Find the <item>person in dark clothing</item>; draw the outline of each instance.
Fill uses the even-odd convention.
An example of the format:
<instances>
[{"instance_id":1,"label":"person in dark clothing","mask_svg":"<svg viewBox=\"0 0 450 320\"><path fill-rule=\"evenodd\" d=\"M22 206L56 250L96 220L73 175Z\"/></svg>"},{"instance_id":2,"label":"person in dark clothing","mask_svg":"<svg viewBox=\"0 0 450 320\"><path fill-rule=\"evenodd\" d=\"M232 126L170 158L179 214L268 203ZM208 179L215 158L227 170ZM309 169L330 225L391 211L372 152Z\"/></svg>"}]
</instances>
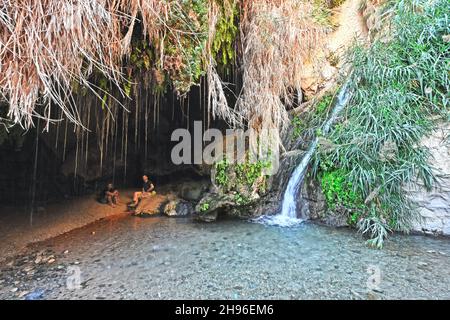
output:
<instances>
[{"instance_id":1,"label":"person in dark clothing","mask_svg":"<svg viewBox=\"0 0 450 320\"><path fill-rule=\"evenodd\" d=\"M133 197L134 205L137 205L140 199L145 198L154 194L155 194L154 187L154 186L150 180L149 179L147 175L143 175L142 180L143 178L143 184L142 191L135 192Z\"/></svg>"},{"instance_id":2,"label":"person in dark clothing","mask_svg":"<svg viewBox=\"0 0 450 320\"><path fill-rule=\"evenodd\" d=\"M106 203L107 203L114 208L116 206L115 205L119 204L119 193L117 189L115 189L112 183L109 183L106 188L103 192L103 196Z\"/></svg>"}]
</instances>

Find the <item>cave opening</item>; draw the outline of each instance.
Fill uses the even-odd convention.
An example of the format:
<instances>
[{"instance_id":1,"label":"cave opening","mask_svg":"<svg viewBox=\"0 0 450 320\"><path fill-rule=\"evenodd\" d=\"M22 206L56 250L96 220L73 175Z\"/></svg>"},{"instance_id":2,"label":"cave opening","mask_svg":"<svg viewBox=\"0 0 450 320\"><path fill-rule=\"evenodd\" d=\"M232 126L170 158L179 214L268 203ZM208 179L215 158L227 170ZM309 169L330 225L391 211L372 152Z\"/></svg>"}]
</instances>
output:
<instances>
[{"instance_id":1,"label":"cave opening","mask_svg":"<svg viewBox=\"0 0 450 320\"><path fill-rule=\"evenodd\" d=\"M124 76L123 87L119 88L99 72L94 71L89 80L95 89L91 91L80 84L74 84L71 96L65 99L79 117L75 122L57 106L52 103L37 103L35 109L34 127L25 131L18 124L12 127L0 126L0 205L36 207L85 195L99 194L109 182L119 189L138 189L142 186L141 176L146 173L158 187L187 180L210 180L210 171L196 164L173 164L170 150L179 142L171 140L172 131L183 128L193 134L194 122L202 122L202 133L211 127L225 132L229 126L226 121L212 115L208 101L208 81L206 73L189 86L188 92L177 92L169 72L159 70L155 66L157 59L153 45L144 36L140 18L133 29L130 52L124 61L123 72ZM242 81L242 76L234 62L226 66L218 66L221 78L226 84L224 93L230 106L235 105ZM2 103L0 118L7 118L8 104ZM38 115L44 115L40 120Z\"/></svg>"},{"instance_id":2,"label":"cave opening","mask_svg":"<svg viewBox=\"0 0 450 320\"><path fill-rule=\"evenodd\" d=\"M209 179L208 172L195 165L186 164L174 165L171 159L171 149L178 141L171 141L172 131L181 128L187 129L192 135L194 121L201 121L203 130L212 127L223 131L228 128L227 123L219 119L214 119L207 113L206 86L203 78L201 82L182 98L171 92L155 95L150 88L143 83L136 84L135 100L125 99L122 106L117 103L112 103L107 106L98 97L91 95L77 96L77 102L81 110L88 111L83 113L83 128L76 126L66 119L62 120L61 114L54 112L53 118L58 120L44 125L42 120L36 120L36 127L26 132L15 126L0 145L0 204L19 206L33 202L36 206L73 197L100 192L109 181L119 188L139 188L141 184L141 175L148 174L157 186L178 182L184 180ZM114 101L109 97L109 103Z\"/></svg>"}]
</instances>

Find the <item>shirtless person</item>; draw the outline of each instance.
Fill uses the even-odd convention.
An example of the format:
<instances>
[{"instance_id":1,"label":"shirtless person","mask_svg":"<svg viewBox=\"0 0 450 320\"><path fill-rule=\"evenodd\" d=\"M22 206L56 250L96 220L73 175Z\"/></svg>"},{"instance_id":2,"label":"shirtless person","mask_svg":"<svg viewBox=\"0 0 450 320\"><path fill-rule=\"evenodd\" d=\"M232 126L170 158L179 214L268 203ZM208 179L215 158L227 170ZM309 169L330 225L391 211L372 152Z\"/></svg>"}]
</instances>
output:
<instances>
[{"instance_id":1,"label":"shirtless person","mask_svg":"<svg viewBox=\"0 0 450 320\"><path fill-rule=\"evenodd\" d=\"M149 179L147 175L143 175L142 180L143 178L143 186L142 191L136 192L135 192L133 197L134 205L136 206L138 203L140 199L145 198L153 194L154 192L154 186L150 180Z\"/></svg>"}]
</instances>

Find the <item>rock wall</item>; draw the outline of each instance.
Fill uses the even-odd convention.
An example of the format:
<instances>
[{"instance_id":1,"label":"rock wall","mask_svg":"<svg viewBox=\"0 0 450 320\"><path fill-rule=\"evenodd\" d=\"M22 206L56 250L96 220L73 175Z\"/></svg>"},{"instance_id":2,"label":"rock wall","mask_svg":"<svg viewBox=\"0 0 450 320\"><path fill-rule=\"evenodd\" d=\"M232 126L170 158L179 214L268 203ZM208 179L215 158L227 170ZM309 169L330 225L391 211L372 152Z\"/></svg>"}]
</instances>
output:
<instances>
[{"instance_id":1,"label":"rock wall","mask_svg":"<svg viewBox=\"0 0 450 320\"><path fill-rule=\"evenodd\" d=\"M421 144L429 149L431 155L429 160L433 167L435 174L439 180L438 184L431 191L427 192L421 183L417 182L416 184L405 187L410 198L418 205L422 220L414 226L414 231L422 232L431 234L450 235L450 142L449 138L450 132L450 123L446 123L441 125L429 136L423 139Z\"/></svg>"}]
</instances>

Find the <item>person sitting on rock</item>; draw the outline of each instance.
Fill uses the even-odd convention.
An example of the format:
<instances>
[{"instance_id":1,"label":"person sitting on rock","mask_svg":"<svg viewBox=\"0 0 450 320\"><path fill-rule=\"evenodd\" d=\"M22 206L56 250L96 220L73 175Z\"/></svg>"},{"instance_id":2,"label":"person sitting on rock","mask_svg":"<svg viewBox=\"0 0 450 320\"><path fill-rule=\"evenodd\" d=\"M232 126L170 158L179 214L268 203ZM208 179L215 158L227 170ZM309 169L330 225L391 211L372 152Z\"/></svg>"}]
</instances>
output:
<instances>
[{"instance_id":1,"label":"person sitting on rock","mask_svg":"<svg viewBox=\"0 0 450 320\"><path fill-rule=\"evenodd\" d=\"M115 189L113 184L112 183L108 183L106 189L103 191L104 201L112 207L113 207L114 209L115 205L119 204L119 193L117 189Z\"/></svg>"},{"instance_id":2,"label":"person sitting on rock","mask_svg":"<svg viewBox=\"0 0 450 320\"><path fill-rule=\"evenodd\" d=\"M154 186L150 180L149 179L147 175L143 175L142 180L143 180L143 184L142 191L135 192L133 197L134 205L135 206L138 204L139 200L155 194L154 187Z\"/></svg>"}]
</instances>

